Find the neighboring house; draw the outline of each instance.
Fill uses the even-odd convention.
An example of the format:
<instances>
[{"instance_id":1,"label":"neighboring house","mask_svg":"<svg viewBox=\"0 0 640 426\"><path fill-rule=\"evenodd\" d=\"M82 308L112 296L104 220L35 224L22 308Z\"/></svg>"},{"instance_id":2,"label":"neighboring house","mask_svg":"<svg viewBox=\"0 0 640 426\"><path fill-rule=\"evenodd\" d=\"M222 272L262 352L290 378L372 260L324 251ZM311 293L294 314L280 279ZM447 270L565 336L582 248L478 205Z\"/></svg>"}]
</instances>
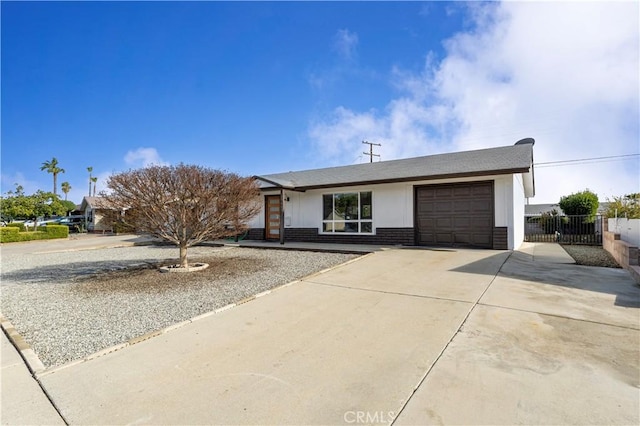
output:
<instances>
[{"instance_id":1,"label":"neighboring house","mask_svg":"<svg viewBox=\"0 0 640 426\"><path fill-rule=\"evenodd\" d=\"M252 221L248 238L288 241L439 246L467 246L500 249L513 249L520 246L524 238L524 215L525 199L534 196L533 154L533 139L525 139L511 146L338 167L257 176L264 196L263 212Z\"/></svg>"},{"instance_id":2,"label":"neighboring house","mask_svg":"<svg viewBox=\"0 0 640 426\"><path fill-rule=\"evenodd\" d=\"M84 216L87 224L87 230L90 232L112 232L112 224L106 220L105 216L107 211L111 209L106 204L106 200L101 197L95 197L85 196L80 206L80 210Z\"/></svg>"},{"instance_id":3,"label":"neighboring house","mask_svg":"<svg viewBox=\"0 0 640 426\"><path fill-rule=\"evenodd\" d=\"M525 206L525 216L538 216L544 213L550 213L555 210L559 214L563 214L562 210L558 204L529 204Z\"/></svg>"},{"instance_id":4,"label":"neighboring house","mask_svg":"<svg viewBox=\"0 0 640 426\"><path fill-rule=\"evenodd\" d=\"M525 206L525 216L538 216L544 213L551 213L554 209L559 215L564 215L563 211L558 204L530 204ZM600 202L596 213L601 215L606 213L608 209L610 202Z\"/></svg>"}]
</instances>

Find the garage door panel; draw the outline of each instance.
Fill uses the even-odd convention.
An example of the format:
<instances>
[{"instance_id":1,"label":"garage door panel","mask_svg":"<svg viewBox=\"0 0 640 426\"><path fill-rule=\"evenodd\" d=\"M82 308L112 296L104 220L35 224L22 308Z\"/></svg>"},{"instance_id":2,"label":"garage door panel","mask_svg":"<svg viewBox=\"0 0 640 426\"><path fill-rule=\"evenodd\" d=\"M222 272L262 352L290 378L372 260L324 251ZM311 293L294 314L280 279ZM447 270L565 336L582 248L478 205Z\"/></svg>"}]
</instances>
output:
<instances>
[{"instance_id":1,"label":"garage door panel","mask_svg":"<svg viewBox=\"0 0 640 426\"><path fill-rule=\"evenodd\" d=\"M494 202L493 195L493 182L475 182L469 183L435 185L416 188L416 213L417 243L427 245L467 245L491 248L493 243Z\"/></svg>"},{"instance_id":2,"label":"garage door panel","mask_svg":"<svg viewBox=\"0 0 640 426\"><path fill-rule=\"evenodd\" d=\"M458 233L454 234L454 243L459 244L468 245L466 244L471 244L472 240L471 234L462 232L463 233Z\"/></svg>"},{"instance_id":3,"label":"garage door panel","mask_svg":"<svg viewBox=\"0 0 640 426\"><path fill-rule=\"evenodd\" d=\"M492 198L493 196L493 189L492 185L477 185L472 187L471 194L474 196L480 196L484 195L488 198Z\"/></svg>"},{"instance_id":4,"label":"garage door panel","mask_svg":"<svg viewBox=\"0 0 640 426\"><path fill-rule=\"evenodd\" d=\"M454 234L443 232L441 233L436 233L435 243L438 244L451 244L454 242L453 235Z\"/></svg>"},{"instance_id":5,"label":"garage door panel","mask_svg":"<svg viewBox=\"0 0 640 426\"><path fill-rule=\"evenodd\" d=\"M418 205L418 213L419 215L424 214L428 214L432 213L435 209L435 207L433 203L429 202L423 202Z\"/></svg>"},{"instance_id":6,"label":"garage door panel","mask_svg":"<svg viewBox=\"0 0 640 426\"><path fill-rule=\"evenodd\" d=\"M479 217L475 216L477 217L471 217L470 220L470 227L474 229L491 229L493 225L493 221L491 217Z\"/></svg>"},{"instance_id":7,"label":"garage door panel","mask_svg":"<svg viewBox=\"0 0 640 426\"><path fill-rule=\"evenodd\" d=\"M452 196L457 197L467 197L471 195L472 193L472 189L468 186L456 186L458 187L453 187L452 194Z\"/></svg>"},{"instance_id":8,"label":"garage door panel","mask_svg":"<svg viewBox=\"0 0 640 426\"><path fill-rule=\"evenodd\" d=\"M455 200L453 204L453 213L467 213L471 210L471 206L472 206L469 200Z\"/></svg>"},{"instance_id":9,"label":"garage door panel","mask_svg":"<svg viewBox=\"0 0 640 426\"><path fill-rule=\"evenodd\" d=\"M485 247L491 247L493 243L493 239L492 235L486 234L473 234L471 240L471 242L473 245Z\"/></svg>"},{"instance_id":10,"label":"garage door panel","mask_svg":"<svg viewBox=\"0 0 640 426\"><path fill-rule=\"evenodd\" d=\"M471 205L470 210L476 212L492 212L492 208L493 204L491 200L474 200L470 203Z\"/></svg>"},{"instance_id":11,"label":"garage door panel","mask_svg":"<svg viewBox=\"0 0 640 426\"><path fill-rule=\"evenodd\" d=\"M472 228L472 218L467 216L462 216L464 217L457 217L453 218L453 222L452 226L456 229L458 230L463 229L468 229Z\"/></svg>"},{"instance_id":12,"label":"garage door panel","mask_svg":"<svg viewBox=\"0 0 640 426\"><path fill-rule=\"evenodd\" d=\"M430 199L435 198L436 192L435 190L436 189L424 187L426 188L422 188L418 195L423 198L426 199Z\"/></svg>"},{"instance_id":13,"label":"garage door panel","mask_svg":"<svg viewBox=\"0 0 640 426\"><path fill-rule=\"evenodd\" d=\"M442 213L449 212L451 211L453 207L453 202L440 201L436 203L435 208L435 212L438 213Z\"/></svg>"},{"instance_id":14,"label":"garage door panel","mask_svg":"<svg viewBox=\"0 0 640 426\"><path fill-rule=\"evenodd\" d=\"M447 230L447 231L453 228L453 219L450 217L437 217L434 222L436 227L443 230Z\"/></svg>"},{"instance_id":15,"label":"garage door panel","mask_svg":"<svg viewBox=\"0 0 640 426\"><path fill-rule=\"evenodd\" d=\"M434 196L437 198L450 198L454 195L453 194L452 188L448 187L439 187L441 188L436 188Z\"/></svg>"},{"instance_id":16,"label":"garage door panel","mask_svg":"<svg viewBox=\"0 0 640 426\"><path fill-rule=\"evenodd\" d=\"M435 223L434 224L435 219L431 218L425 218L420 218L418 221L418 226L422 229L430 229L434 227Z\"/></svg>"},{"instance_id":17,"label":"garage door panel","mask_svg":"<svg viewBox=\"0 0 640 426\"><path fill-rule=\"evenodd\" d=\"M422 244L429 245L434 245L438 244L436 240L436 235L434 234L425 234L422 238Z\"/></svg>"}]
</instances>

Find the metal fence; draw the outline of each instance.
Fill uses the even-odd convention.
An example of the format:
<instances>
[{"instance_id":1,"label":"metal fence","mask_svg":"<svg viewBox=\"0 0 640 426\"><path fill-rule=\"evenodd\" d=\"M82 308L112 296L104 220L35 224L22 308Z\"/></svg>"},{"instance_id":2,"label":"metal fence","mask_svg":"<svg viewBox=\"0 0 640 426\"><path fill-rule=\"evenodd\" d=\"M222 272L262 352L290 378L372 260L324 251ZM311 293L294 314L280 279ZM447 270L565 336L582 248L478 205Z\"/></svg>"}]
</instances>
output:
<instances>
[{"instance_id":1,"label":"metal fence","mask_svg":"<svg viewBox=\"0 0 640 426\"><path fill-rule=\"evenodd\" d=\"M525 216L525 241L530 242L556 242L568 244L602 245L603 227L603 215L570 216L546 214L531 216Z\"/></svg>"}]
</instances>

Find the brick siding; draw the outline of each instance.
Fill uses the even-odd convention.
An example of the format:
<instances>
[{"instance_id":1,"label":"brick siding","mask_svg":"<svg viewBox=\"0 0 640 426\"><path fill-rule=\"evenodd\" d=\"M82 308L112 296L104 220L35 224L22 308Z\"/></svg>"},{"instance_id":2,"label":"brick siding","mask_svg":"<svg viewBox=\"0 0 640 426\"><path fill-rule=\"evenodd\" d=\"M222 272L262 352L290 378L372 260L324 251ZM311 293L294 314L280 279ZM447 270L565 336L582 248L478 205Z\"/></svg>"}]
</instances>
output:
<instances>
[{"instance_id":1,"label":"brick siding","mask_svg":"<svg viewBox=\"0 0 640 426\"><path fill-rule=\"evenodd\" d=\"M320 234L317 228L285 228L285 241L298 242L332 243L349 244L399 245L414 245L414 228L377 228L375 235L358 234L354 235L328 234ZM264 240L264 228L254 228L249 231L247 239L260 240Z\"/></svg>"},{"instance_id":2,"label":"brick siding","mask_svg":"<svg viewBox=\"0 0 640 426\"><path fill-rule=\"evenodd\" d=\"M492 248L496 250L508 250L508 227L493 227L493 241Z\"/></svg>"}]
</instances>

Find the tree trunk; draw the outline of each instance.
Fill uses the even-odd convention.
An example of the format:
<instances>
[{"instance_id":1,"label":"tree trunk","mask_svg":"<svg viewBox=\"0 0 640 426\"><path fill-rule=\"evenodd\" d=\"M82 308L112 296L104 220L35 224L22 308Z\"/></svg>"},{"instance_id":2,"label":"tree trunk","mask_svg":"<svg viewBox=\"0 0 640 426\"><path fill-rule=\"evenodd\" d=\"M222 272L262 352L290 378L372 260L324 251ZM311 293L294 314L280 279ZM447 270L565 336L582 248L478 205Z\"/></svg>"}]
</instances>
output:
<instances>
[{"instance_id":1,"label":"tree trunk","mask_svg":"<svg viewBox=\"0 0 640 426\"><path fill-rule=\"evenodd\" d=\"M55 173L53 173L53 194L56 195L57 195L57 174Z\"/></svg>"},{"instance_id":2,"label":"tree trunk","mask_svg":"<svg viewBox=\"0 0 640 426\"><path fill-rule=\"evenodd\" d=\"M179 246L180 254L180 267L186 268L188 267L187 252L187 246L185 245L181 245Z\"/></svg>"}]
</instances>

